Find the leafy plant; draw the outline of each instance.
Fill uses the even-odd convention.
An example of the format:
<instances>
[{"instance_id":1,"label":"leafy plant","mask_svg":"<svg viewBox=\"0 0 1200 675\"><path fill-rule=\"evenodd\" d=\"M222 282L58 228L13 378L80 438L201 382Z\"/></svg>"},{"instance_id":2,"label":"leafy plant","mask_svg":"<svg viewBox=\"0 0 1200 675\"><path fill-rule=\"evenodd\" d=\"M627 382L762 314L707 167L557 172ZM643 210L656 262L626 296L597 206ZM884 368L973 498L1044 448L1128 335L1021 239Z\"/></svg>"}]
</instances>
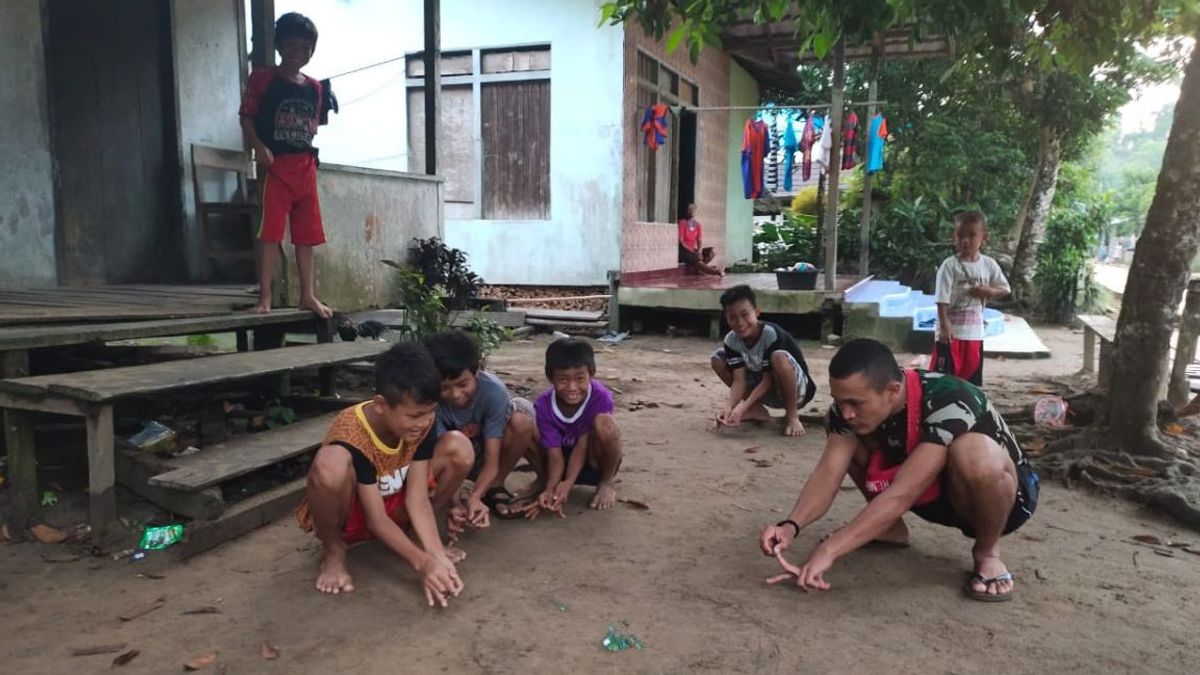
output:
<instances>
[{"instance_id":1,"label":"leafy plant","mask_svg":"<svg viewBox=\"0 0 1200 675\"><path fill-rule=\"evenodd\" d=\"M273 400L269 403L265 413L265 424L268 429L283 425L288 425L294 423L296 419L296 412L291 408L282 404L277 400Z\"/></svg>"},{"instance_id":2,"label":"leafy plant","mask_svg":"<svg viewBox=\"0 0 1200 675\"><path fill-rule=\"evenodd\" d=\"M1060 179L1060 187L1047 227L1047 238L1039 250L1037 274L1034 279L1034 310L1047 320L1063 323L1069 322L1077 311L1088 311L1102 304L1101 294L1094 281L1090 260L1100 229L1111 220L1113 209L1111 195L1098 191L1090 174L1092 168L1073 164L1066 164Z\"/></svg>"},{"instance_id":3,"label":"leafy plant","mask_svg":"<svg viewBox=\"0 0 1200 675\"><path fill-rule=\"evenodd\" d=\"M768 270L784 267L790 267L797 262L805 261L817 264L820 260L816 246L818 237L817 217L785 211L780 222L769 221L761 224L754 234L755 261Z\"/></svg>"},{"instance_id":4,"label":"leafy plant","mask_svg":"<svg viewBox=\"0 0 1200 675\"><path fill-rule=\"evenodd\" d=\"M447 247L437 236L426 239L413 239L409 251L409 261L415 271L421 275L424 283L441 288L446 308L452 310L469 308L472 299L477 295L483 279L471 271L468 265L466 253L459 249Z\"/></svg>"},{"instance_id":5,"label":"leafy plant","mask_svg":"<svg viewBox=\"0 0 1200 675\"><path fill-rule=\"evenodd\" d=\"M400 304L405 310L403 324L397 328L403 340L418 340L426 336L446 329L449 322L442 292L435 286L426 283L425 276L412 265L384 259L383 263L396 269Z\"/></svg>"},{"instance_id":6,"label":"leafy plant","mask_svg":"<svg viewBox=\"0 0 1200 675\"><path fill-rule=\"evenodd\" d=\"M467 327L476 340L482 359L486 361L487 356L495 351L505 342L512 340L513 336L512 330L493 321L482 314L476 313L469 319Z\"/></svg>"}]
</instances>

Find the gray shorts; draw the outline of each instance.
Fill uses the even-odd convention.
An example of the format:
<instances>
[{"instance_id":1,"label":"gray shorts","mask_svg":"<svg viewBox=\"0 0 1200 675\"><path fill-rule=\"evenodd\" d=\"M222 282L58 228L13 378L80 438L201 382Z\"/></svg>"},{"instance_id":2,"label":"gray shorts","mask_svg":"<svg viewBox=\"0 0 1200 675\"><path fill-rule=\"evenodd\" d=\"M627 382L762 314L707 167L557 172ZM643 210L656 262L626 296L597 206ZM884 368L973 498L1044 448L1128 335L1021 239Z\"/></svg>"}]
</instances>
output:
<instances>
[{"instance_id":1,"label":"gray shorts","mask_svg":"<svg viewBox=\"0 0 1200 675\"><path fill-rule=\"evenodd\" d=\"M815 387L811 381L809 375L791 353L783 352L795 375L796 381L796 398L798 411L812 399L815 392ZM779 387L773 387L761 401L766 406L776 408L784 408L784 402ZM763 371L756 371L746 368L747 382L747 394L760 384L763 378ZM711 356L725 361L725 349L722 347L715 350Z\"/></svg>"},{"instance_id":2,"label":"gray shorts","mask_svg":"<svg viewBox=\"0 0 1200 675\"><path fill-rule=\"evenodd\" d=\"M527 399L517 396L511 396L508 401L505 420L506 426L515 413L521 413L529 416L532 421L536 419L533 404ZM482 435L472 439L475 455L474 463L468 475L468 479L475 480L482 468L485 460L484 441Z\"/></svg>"}]
</instances>

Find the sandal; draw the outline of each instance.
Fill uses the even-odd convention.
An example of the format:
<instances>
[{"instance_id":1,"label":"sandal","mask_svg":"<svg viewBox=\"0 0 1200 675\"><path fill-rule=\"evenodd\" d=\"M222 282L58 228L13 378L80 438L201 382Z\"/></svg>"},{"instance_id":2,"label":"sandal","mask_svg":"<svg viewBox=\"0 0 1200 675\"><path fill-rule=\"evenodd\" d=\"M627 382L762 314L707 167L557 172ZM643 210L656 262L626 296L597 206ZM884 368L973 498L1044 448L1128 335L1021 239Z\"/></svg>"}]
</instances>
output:
<instances>
[{"instance_id":1,"label":"sandal","mask_svg":"<svg viewBox=\"0 0 1200 675\"><path fill-rule=\"evenodd\" d=\"M987 593L986 588L991 584L1004 581L1014 581L1014 576L1010 571L990 578L986 578L977 572L968 575L968 580L964 587L964 591L969 598L982 602L1006 602L1012 599L1012 591L1005 593ZM977 591L972 588L973 583L980 583L985 587L985 591L981 592Z\"/></svg>"},{"instance_id":2,"label":"sandal","mask_svg":"<svg viewBox=\"0 0 1200 675\"><path fill-rule=\"evenodd\" d=\"M496 517L503 520L524 518L526 513L520 508L531 500L526 499L522 500L517 498L503 486L496 486L487 491L481 501L495 513Z\"/></svg>"}]
</instances>

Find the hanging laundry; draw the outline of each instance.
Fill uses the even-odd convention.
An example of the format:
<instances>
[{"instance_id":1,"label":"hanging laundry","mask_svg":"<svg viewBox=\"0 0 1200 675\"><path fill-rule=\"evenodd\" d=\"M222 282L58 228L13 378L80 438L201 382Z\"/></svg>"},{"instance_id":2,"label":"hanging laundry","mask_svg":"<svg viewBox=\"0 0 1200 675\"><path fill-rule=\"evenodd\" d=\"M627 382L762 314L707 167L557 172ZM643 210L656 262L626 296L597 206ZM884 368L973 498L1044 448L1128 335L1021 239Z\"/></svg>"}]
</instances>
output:
<instances>
[{"instance_id":1,"label":"hanging laundry","mask_svg":"<svg viewBox=\"0 0 1200 675\"><path fill-rule=\"evenodd\" d=\"M815 161L819 173L826 173L829 169L830 154L833 146L832 131L832 123L828 116L823 119L820 140L817 144Z\"/></svg>"},{"instance_id":2,"label":"hanging laundry","mask_svg":"<svg viewBox=\"0 0 1200 675\"><path fill-rule=\"evenodd\" d=\"M656 104L647 107L643 116L641 128L644 134L644 142L651 150L655 150L666 142L668 126L668 106L664 104Z\"/></svg>"},{"instance_id":3,"label":"hanging laundry","mask_svg":"<svg viewBox=\"0 0 1200 675\"><path fill-rule=\"evenodd\" d=\"M763 175L764 159L770 150L769 129L764 122L751 117L745 122L742 149L742 173L745 199L752 199L760 197L764 194Z\"/></svg>"},{"instance_id":4,"label":"hanging laundry","mask_svg":"<svg viewBox=\"0 0 1200 675\"><path fill-rule=\"evenodd\" d=\"M842 170L849 170L854 168L858 162L857 153L857 133L859 121L856 113L851 111L845 122L845 126L843 133Z\"/></svg>"},{"instance_id":5,"label":"hanging laundry","mask_svg":"<svg viewBox=\"0 0 1200 675\"><path fill-rule=\"evenodd\" d=\"M815 142L816 138L815 124L814 120L815 116L810 114L807 118L801 134L800 145L800 149L802 153L802 166L801 177L803 182L809 181L811 177L812 159L812 148Z\"/></svg>"},{"instance_id":6,"label":"hanging laundry","mask_svg":"<svg viewBox=\"0 0 1200 675\"><path fill-rule=\"evenodd\" d=\"M770 151L766 158L766 164L764 168L764 189L766 193L774 193L779 191L781 181L780 170L783 160L782 137L782 129L778 123L778 118L772 115L768 123L768 128L770 132Z\"/></svg>"},{"instance_id":7,"label":"hanging laundry","mask_svg":"<svg viewBox=\"0 0 1200 675\"><path fill-rule=\"evenodd\" d=\"M867 172L873 174L882 170L884 163L884 148L888 134L886 121L881 114L877 113L869 122L869 132L867 136Z\"/></svg>"},{"instance_id":8,"label":"hanging laundry","mask_svg":"<svg viewBox=\"0 0 1200 675\"><path fill-rule=\"evenodd\" d=\"M791 192L793 188L793 182L794 160L798 145L794 127L794 122L790 117L787 121L783 138L784 159L783 174L783 188L785 192Z\"/></svg>"}]
</instances>

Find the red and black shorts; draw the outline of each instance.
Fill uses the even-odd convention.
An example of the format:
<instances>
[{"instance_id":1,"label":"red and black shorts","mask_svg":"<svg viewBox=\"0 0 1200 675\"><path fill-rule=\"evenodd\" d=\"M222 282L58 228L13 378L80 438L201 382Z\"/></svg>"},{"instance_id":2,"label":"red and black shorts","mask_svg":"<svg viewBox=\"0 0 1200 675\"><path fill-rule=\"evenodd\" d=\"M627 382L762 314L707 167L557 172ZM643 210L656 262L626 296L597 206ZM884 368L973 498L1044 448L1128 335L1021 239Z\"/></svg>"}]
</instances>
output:
<instances>
[{"instance_id":1,"label":"red and black shorts","mask_svg":"<svg viewBox=\"0 0 1200 675\"><path fill-rule=\"evenodd\" d=\"M291 241L293 245L306 246L318 246L326 241L317 192L317 162L314 154L306 153L276 155L262 182L262 218L258 234L260 241L271 243L283 242L285 230L290 223Z\"/></svg>"},{"instance_id":2,"label":"red and black shorts","mask_svg":"<svg viewBox=\"0 0 1200 675\"><path fill-rule=\"evenodd\" d=\"M967 381L977 386L982 386L983 364L983 340L962 340L951 338L949 344L939 341L935 341L933 352L930 363L929 370L951 375Z\"/></svg>"}]
</instances>

